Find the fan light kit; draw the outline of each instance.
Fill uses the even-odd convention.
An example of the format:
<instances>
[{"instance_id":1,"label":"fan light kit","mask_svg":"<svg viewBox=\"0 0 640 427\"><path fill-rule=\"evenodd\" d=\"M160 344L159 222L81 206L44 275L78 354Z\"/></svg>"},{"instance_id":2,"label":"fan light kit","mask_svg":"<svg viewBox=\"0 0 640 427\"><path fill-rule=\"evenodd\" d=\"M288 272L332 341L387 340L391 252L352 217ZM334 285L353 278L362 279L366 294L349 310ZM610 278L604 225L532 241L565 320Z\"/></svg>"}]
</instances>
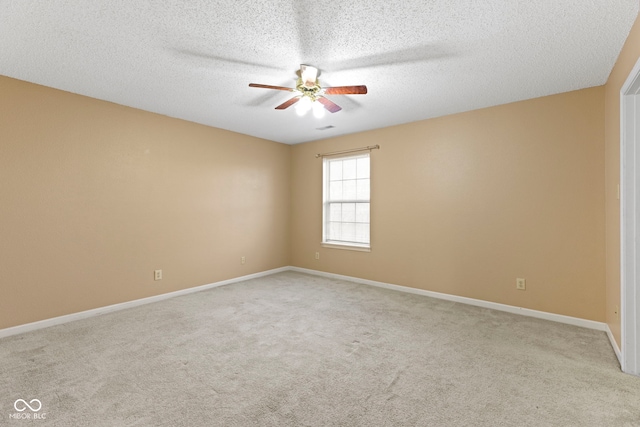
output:
<instances>
[{"instance_id":1,"label":"fan light kit","mask_svg":"<svg viewBox=\"0 0 640 427\"><path fill-rule=\"evenodd\" d=\"M296 107L296 111L299 116L305 115L308 111L313 110L314 117L321 118L325 115L325 109L332 113L339 112L342 108L323 95L340 95L363 94L367 93L366 85L330 87L322 88L317 80L318 72L317 68L307 65L302 64L300 67L299 77L294 88L251 83L248 85L251 87L281 90L292 92L298 92L299 94L279 105L274 109L283 110L297 103Z\"/></svg>"}]
</instances>

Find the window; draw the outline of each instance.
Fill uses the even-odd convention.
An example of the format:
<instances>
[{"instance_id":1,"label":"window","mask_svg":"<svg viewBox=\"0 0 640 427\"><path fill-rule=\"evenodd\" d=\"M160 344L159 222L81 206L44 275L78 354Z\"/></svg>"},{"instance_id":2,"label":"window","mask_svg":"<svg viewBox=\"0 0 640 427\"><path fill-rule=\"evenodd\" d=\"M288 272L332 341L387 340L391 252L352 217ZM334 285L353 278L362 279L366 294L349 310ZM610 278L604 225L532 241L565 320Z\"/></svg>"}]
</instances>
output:
<instances>
[{"instance_id":1,"label":"window","mask_svg":"<svg viewBox=\"0 0 640 427\"><path fill-rule=\"evenodd\" d=\"M370 248L370 153L337 157L327 157L323 159L323 244L344 246L365 249Z\"/></svg>"}]
</instances>

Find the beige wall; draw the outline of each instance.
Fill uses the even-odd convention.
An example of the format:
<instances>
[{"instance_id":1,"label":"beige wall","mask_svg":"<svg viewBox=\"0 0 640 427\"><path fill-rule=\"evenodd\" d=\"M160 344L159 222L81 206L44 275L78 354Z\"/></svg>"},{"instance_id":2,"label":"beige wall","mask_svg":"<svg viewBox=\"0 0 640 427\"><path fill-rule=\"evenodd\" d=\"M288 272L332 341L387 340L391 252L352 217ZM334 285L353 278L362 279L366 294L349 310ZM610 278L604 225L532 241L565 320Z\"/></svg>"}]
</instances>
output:
<instances>
[{"instance_id":1,"label":"beige wall","mask_svg":"<svg viewBox=\"0 0 640 427\"><path fill-rule=\"evenodd\" d=\"M283 145L169 118L0 76L0 282L0 329L12 326L289 265L290 147ZM163 269L164 280L153 281L154 269ZM240 256L246 256L246 265L240 265Z\"/></svg>"},{"instance_id":2,"label":"beige wall","mask_svg":"<svg viewBox=\"0 0 640 427\"><path fill-rule=\"evenodd\" d=\"M605 152L606 216L606 320L619 346L621 342L620 318L619 311L621 294L620 283L620 202L618 198L618 185L620 181L620 91L630 72L640 56L640 18L637 18L634 25L605 87Z\"/></svg>"},{"instance_id":3,"label":"beige wall","mask_svg":"<svg viewBox=\"0 0 640 427\"><path fill-rule=\"evenodd\" d=\"M292 265L302 267L599 321L605 321L604 212L604 87L583 90L352 135L294 146L292 156ZM321 248L321 160L314 158L315 153L366 146L380 143L381 149L372 151L372 249L370 253ZM515 290L516 277L527 278L527 291ZM320 260L313 259L316 251L320 252Z\"/></svg>"}]
</instances>

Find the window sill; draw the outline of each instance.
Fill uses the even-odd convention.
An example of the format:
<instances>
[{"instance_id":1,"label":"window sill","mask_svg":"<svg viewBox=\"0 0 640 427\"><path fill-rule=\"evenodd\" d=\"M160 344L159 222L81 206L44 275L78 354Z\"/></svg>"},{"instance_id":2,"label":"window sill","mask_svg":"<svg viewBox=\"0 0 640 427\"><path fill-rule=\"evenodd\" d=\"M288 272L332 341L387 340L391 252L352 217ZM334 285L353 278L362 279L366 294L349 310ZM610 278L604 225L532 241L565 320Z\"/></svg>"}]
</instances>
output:
<instances>
[{"instance_id":1,"label":"window sill","mask_svg":"<svg viewBox=\"0 0 640 427\"><path fill-rule=\"evenodd\" d=\"M345 244L334 243L326 242L322 242L321 245L322 247L329 248L347 250L365 252L371 252L371 247L363 245Z\"/></svg>"}]
</instances>

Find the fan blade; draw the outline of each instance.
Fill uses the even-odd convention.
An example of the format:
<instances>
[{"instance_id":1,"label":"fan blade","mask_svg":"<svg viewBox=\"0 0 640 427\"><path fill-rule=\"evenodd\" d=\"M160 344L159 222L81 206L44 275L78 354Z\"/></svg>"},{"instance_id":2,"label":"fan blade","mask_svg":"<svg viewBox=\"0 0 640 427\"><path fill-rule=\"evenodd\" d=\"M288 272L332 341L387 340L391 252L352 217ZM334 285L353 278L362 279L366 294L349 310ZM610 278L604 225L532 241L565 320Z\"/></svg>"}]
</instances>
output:
<instances>
[{"instance_id":1,"label":"fan blade","mask_svg":"<svg viewBox=\"0 0 640 427\"><path fill-rule=\"evenodd\" d=\"M332 113L339 112L342 108L330 100L324 97L318 97L317 99L325 108L326 109Z\"/></svg>"},{"instance_id":2,"label":"fan blade","mask_svg":"<svg viewBox=\"0 0 640 427\"><path fill-rule=\"evenodd\" d=\"M296 97L290 99L280 105L276 107L275 108L275 109L282 110L287 108L294 104L300 100L300 96L296 96Z\"/></svg>"},{"instance_id":3,"label":"fan blade","mask_svg":"<svg viewBox=\"0 0 640 427\"><path fill-rule=\"evenodd\" d=\"M324 93L331 95L336 95L359 94L367 94L367 87L364 85L359 85L357 86L350 86L330 87L324 88Z\"/></svg>"},{"instance_id":4,"label":"fan blade","mask_svg":"<svg viewBox=\"0 0 640 427\"><path fill-rule=\"evenodd\" d=\"M318 73L318 69L309 65L301 64L300 67L300 75L302 80L305 86L313 87L316 83Z\"/></svg>"},{"instance_id":5,"label":"fan blade","mask_svg":"<svg viewBox=\"0 0 640 427\"><path fill-rule=\"evenodd\" d=\"M251 83L250 82L249 87L261 88L272 89L288 91L292 92L296 89L279 86L266 85L260 84Z\"/></svg>"}]
</instances>

